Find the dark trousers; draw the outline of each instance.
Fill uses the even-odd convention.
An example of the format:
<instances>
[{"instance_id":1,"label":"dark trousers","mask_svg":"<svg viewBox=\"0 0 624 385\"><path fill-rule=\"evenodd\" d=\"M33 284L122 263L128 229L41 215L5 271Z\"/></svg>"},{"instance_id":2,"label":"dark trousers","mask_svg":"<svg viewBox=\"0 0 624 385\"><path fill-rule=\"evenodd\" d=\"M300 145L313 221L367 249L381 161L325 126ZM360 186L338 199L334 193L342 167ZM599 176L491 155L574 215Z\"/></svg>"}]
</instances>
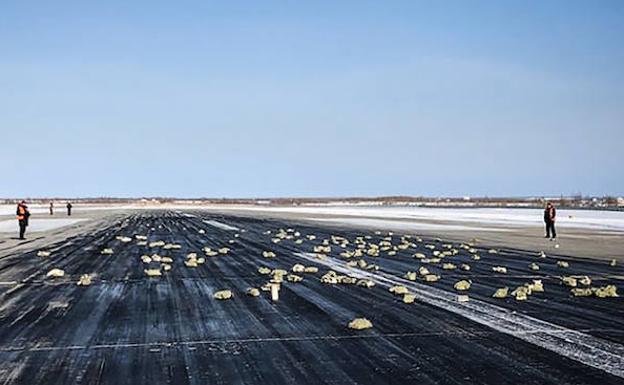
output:
<instances>
[{"instance_id":1,"label":"dark trousers","mask_svg":"<svg viewBox=\"0 0 624 385\"><path fill-rule=\"evenodd\" d=\"M20 220L19 223L19 227L20 231L19 236L20 239L24 239L24 235L26 230L27 224L25 221Z\"/></svg>"},{"instance_id":2,"label":"dark trousers","mask_svg":"<svg viewBox=\"0 0 624 385\"><path fill-rule=\"evenodd\" d=\"M70 216L71 216L71 208L68 208L67 211L67 215Z\"/></svg>"},{"instance_id":3,"label":"dark trousers","mask_svg":"<svg viewBox=\"0 0 624 385\"><path fill-rule=\"evenodd\" d=\"M555 222L553 221L547 221L545 222L546 230L546 237L551 237L551 233L552 234L552 238L556 238Z\"/></svg>"}]
</instances>

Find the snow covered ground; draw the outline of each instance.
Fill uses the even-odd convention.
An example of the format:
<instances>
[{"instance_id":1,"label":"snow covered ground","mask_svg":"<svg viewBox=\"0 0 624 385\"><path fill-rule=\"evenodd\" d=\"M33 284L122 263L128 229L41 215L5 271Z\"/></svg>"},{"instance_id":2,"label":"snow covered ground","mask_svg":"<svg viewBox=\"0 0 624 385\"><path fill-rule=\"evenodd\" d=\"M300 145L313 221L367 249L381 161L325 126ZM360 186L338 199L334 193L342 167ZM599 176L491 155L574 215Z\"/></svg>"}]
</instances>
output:
<instances>
[{"instance_id":1,"label":"snow covered ground","mask_svg":"<svg viewBox=\"0 0 624 385\"><path fill-rule=\"evenodd\" d=\"M27 229L27 233L32 232L39 232L46 231L70 225L86 220L83 218L65 218L61 219L32 219L29 221L29 225ZM0 233L18 233L18 224L16 220L4 220L0 222Z\"/></svg>"},{"instance_id":2,"label":"snow covered ground","mask_svg":"<svg viewBox=\"0 0 624 385\"><path fill-rule=\"evenodd\" d=\"M421 230L432 231L474 231L505 232L512 230L498 227L488 227L476 225L442 224L429 223L414 221L400 221L377 218L357 217L335 217L329 218L307 217L303 218L310 221L323 222L337 224L345 224L359 226L363 226L380 229L390 229L409 231L417 231Z\"/></svg>"},{"instance_id":3,"label":"snow covered ground","mask_svg":"<svg viewBox=\"0 0 624 385\"><path fill-rule=\"evenodd\" d=\"M167 204L150 206L140 205L92 205L78 204L74 206L74 213L83 211L113 209L127 210L138 209L215 210L233 212L240 211L293 214L301 215L301 219L342 221L343 223L362 224L384 227L384 220L393 220L394 226L398 220L409 222L411 228L438 230L463 230L478 229L488 231L505 231L505 227L531 227L543 225L543 211L539 209L511 208L433 208L400 206L390 207L386 206L336 205L301 206L265 206L243 205L175 205ZM580 210L559 209L557 213L557 227L624 232L624 211ZM30 205L31 214L47 214L48 205ZM15 215L15 205L0 205L0 215ZM64 206L56 208L58 214L64 214ZM12 227L17 226L13 222Z\"/></svg>"},{"instance_id":4,"label":"snow covered ground","mask_svg":"<svg viewBox=\"0 0 624 385\"><path fill-rule=\"evenodd\" d=\"M76 213L80 211L105 210L110 209L126 209L139 208L131 205L107 205L85 204L74 204L71 212ZM49 205L33 204L29 204L28 207L31 214L48 214L49 210ZM1 204L0 207L0 216L5 215L15 215L16 211L16 205ZM61 202L59 203L55 203L54 211L56 215L65 215L66 211L65 202Z\"/></svg>"},{"instance_id":5,"label":"snow covered ground","mask_svg":"<svg viewBox=\"0 0 624 385\"><path fill-rule=\"evenodd\" d=\"M333 218L342 217L346 221L351 222L358 218L405 220L412 222L425 221L442 222L438 224L432 223L421 223L422 226L443 226L449 230L448 226L466 226L471 227L478 226L483 231L483 225L493 225L509 227L543 226L543 211L539 209L495 208L434 208L412 207L363 207L341 206L307 206L303 207L285 206L281 207L235 206L227 206L227 210L238 210L292 213L296 213L304 215L325 215ZM562 209L557 211L557 226L572 228L586 228L596 230L607 230L624 232L624 211L574 210L566 210Z\"/></svg>"}]
</instances>

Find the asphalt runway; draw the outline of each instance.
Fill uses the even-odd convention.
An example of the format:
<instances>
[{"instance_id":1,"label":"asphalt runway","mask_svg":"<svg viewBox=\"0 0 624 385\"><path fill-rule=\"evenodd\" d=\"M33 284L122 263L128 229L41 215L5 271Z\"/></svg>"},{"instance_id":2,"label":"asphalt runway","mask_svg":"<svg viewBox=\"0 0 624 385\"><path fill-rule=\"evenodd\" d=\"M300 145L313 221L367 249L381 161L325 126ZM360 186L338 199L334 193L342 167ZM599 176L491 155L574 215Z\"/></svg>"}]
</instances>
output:
<instances>
[{"instance_id":1,"label":"asphalt runway","mask_svg":"<svg viewBox=\"0 0 624 385\"><path fill-rule=\"evenodd\" d=\"M346 267L340 252L354 249L356 236L368 236L367 243L377 243L390 235L386 232L362 231L351 228L317 226L285 220L218 215L199 211L179 212L161 210L112 217L108 224L47 246L52 255L38 258L36 250L11 252L0 259L0 384L15 384L476 384L624 384L624 301L620 298L573 297L561 281L561 275L589 275L594 286L621 285L624 266L611 267L605 260L550 255L544 258L523 250L501 249L490 255L488 245L474 245L482 259L474 261L470 252L454 244L459 253L442 261L470 265L470 271L441 269L439 264L424 264L412 256L417 252L432 255L427 243L442 251L447 241L415 236L409 238L416 246L363 259L380 267L377 271ZM303 282L282 282L279 301L272 301L267 291L255 298L244 294L249 287L261 287L269 278L256 270L262 266L289 270L296 263L320 268L318 274L302 273ZM497 287L522 285L540 278L546 291L530 295L527 301L491 298ZM141 255L155 253L173 257L172 269L159 277L147 277ZM330 269L376 282L372 288L349 285L327 285L318 279ZM206 262L192 269L183 263L190 251L204 257L203 248L230 247L229 253L206 257ZM135 239L124 244L116 236L148 235L148 242L161 241L182 246L172 250L138 245ZM331 251L324 260L315 257L313 249L335 234L351 241L345 249L329 241ZM404 280L406 271L417 271L420 265L443 277L437 283ZM469 303L457 303L454 283L462 279L472 280ZM387 289L394 284L404 284L417 298L414 304L406 304ZM346 326L355 317L365 317L374 323L371 329L356 331ZM221 301L212 298L216 290L232 289L233 299ZM75 285L82 274L93 274L93 284L85 287ZM45 276L52 267L65 270L65 277L50 279ZM280 228L291 238L272 242ZM397 246L403 234L393 233L389 241ZM493 266L506 266L507 274L493 273ZM274 251L276 258L263 258L262 251ZM113 248L113 255L100 255L103 248ZM541 266L538 272L528 268L533 261ZM568 261L569 268L558 267L556 261Z\"/></svg>"}]
</instances>

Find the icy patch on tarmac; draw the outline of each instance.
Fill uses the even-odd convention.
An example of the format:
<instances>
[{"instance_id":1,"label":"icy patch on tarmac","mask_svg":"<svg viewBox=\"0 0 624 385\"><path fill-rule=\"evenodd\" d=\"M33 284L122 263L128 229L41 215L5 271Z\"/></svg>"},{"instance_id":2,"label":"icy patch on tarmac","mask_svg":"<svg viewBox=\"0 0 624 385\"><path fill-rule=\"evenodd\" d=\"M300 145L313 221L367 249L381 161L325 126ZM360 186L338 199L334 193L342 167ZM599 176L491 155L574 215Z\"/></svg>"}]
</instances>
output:
<instances>
[{"instance_id":1,"label":"icy patch on tarmac","mask_svg":"<svg viewBox=\"0 0 624 385\"><path fill-rule=\"evenodd\" d=\"M73 219L66 218L62 219L30 219L28 229L27 227L27 232L40 232L52 230L58 228L63 227L77 223L86 220L85 218L75 218ZM0 232L3 233L17 232L19 228L17 220L5 220L0 222Z\"/></svg>"},{"instance_id":2,"label":"icy patch on tarmac","mask_svg":"<svg viewBox=\"0 0 624 385\"><path fill-rule=\"evenodd\" d=\"M239 231L239 229L235 227L229 225L213 220L204 220L203 222L210 225L224 230L233 231Z\"/></svg>"},{"instance_id":3,"label":"icy patch on tarmac","mask_svg":"<svg viewBox=\"0 0 624 385\"><path fill-rule=\"evenodd\" d=\"M302 218L306 220L322 222L329 222L337 224L351 224L353 225L387 229L392 228L399 230L409 231L412 230L427 230L456 231L481 231L504 232L511 231L510 229L486 227L446 224L439 224L416 222L411 221L391 220L364 218L343 217L335 218L313 218Z\"/></svg>"}]
</instances>

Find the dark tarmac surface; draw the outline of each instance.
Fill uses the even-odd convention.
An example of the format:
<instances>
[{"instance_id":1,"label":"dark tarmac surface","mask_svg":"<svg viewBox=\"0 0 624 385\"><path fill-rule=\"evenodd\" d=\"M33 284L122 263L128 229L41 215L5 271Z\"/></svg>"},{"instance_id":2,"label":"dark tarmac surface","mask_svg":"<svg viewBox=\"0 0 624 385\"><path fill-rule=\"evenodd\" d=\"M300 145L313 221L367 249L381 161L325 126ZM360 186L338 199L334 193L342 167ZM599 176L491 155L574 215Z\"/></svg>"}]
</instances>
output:
<instances>
[{"instance_id":1,"label":"dark tarmac surface","mask_svg":"<svg viewBox=\"0 0 624 385\"><path fill-rule=\"evenodd\" d=\"M443 278L437 283L403 282L402 275L423 265L411 255L417 252L432 254L424 245L433 243L439 251L444 242L424 238L416 247L398 251L397 255L363 258L380 266L379 272L363 273L379 278L378 285L369 289L352 285L325 285L318 280L332 266L345 266L338 254L345 249L333 244L329 258L322 260L303 255L334 234L350 239L368 234L375 243L388 235L345 228L314 227L290 221L236 217L194 212L190 215L171 211L153 211L112 218L108 226L66 239L46 248L53 254L46 258L36 256L38 250L20 251L0 258L0 384L407 384L624 384L624 302L621 298L574 298L560 282L561 274L592 276L595 287L610 284L621 286L624 266L610 267L606 261L561 256L540 258L533 253L507 249L489 255L487 245L477 245L482 260L473 261L466 249L442 261L471 264L471 271L442 270L439 265L425 265ZM305 274L302 283L284 282L277 303L264 291L256 298L245 295L246 288L262 286L268 278L256 272L259 266L289 270L296 263L319 267L318 274ZM546 292L532 294L526 302L490 298L497 287L522 285L541 278ZM141 255L157 253L174 258L173 268L158 278L147 278ZM116 236L138 235L181 245L180 250L165 250L117 241ZM197 268L186 267L183 262L190 251L202 256L204 247L231 247L229 254L210 257ZM388 291L383 282L402 282L417 294L417 302L407 305ZM463 304L448 299L456 295L452 284L461 279L471 279L470 302ZM293 239L272 243L271 238L279 228L297 230L305 241L297 245ZM375 327L357 332L347 328L347 323L355 317L367 317ZM213 299L214 291L231 289L235 296L226 302ZM80 274L94 274L92 286L76 286ZM53 279L44 276L52 267L65 270L65 277ZM203 222L210 219L239 229L231 230ZM492 266L507 266L508 274L493 273ZM275 251L277 258L268 259L261 257L264 250ZM114 255L99 255L105 246L114 249ZM536 261L542 269L534 273L527 265ZM557 260L568 260L570 268L557 267ZM313 241L303 238L310 233L318 237ZM393 234L393 244L397 244L401 234Z\"/></svg>"}]
</instances>

